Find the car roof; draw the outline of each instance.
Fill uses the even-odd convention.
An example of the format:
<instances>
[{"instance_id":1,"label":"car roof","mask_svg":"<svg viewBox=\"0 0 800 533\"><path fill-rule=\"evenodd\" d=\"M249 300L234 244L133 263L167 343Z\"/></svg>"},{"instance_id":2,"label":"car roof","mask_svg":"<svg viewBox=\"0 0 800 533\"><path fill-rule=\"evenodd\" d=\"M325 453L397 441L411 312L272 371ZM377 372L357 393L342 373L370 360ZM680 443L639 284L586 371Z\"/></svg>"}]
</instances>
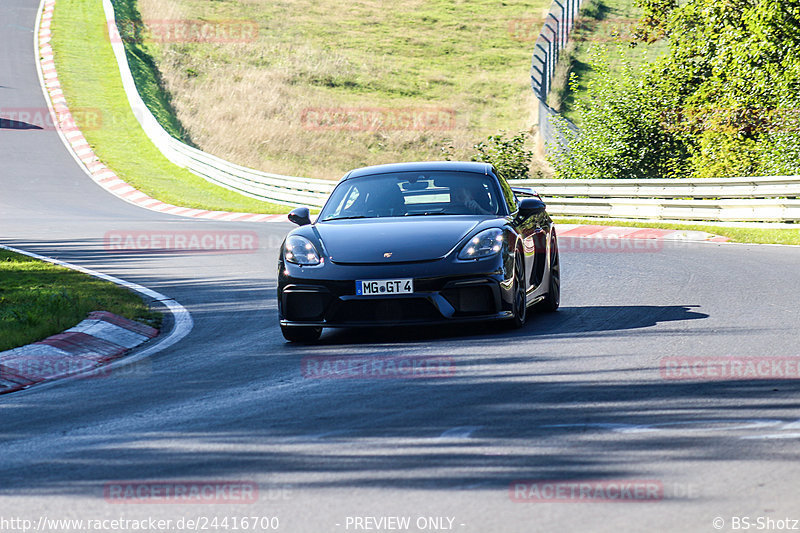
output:
<instances>
[{"instance_id":1,"label":"car roof","mask_svg":"<svg viewBox=\"0 0 800 533\"><path fill-rule=\"evenodd\" d=\"M480 162L450 161L429 161L427 162L412 162L385 164L365 167L352 170L345 175L341 181L362 176L399 172L449 171L458 172L467 172L478 173L486 175L493 175L491 164Z\"/></svg>"}]
</instances>

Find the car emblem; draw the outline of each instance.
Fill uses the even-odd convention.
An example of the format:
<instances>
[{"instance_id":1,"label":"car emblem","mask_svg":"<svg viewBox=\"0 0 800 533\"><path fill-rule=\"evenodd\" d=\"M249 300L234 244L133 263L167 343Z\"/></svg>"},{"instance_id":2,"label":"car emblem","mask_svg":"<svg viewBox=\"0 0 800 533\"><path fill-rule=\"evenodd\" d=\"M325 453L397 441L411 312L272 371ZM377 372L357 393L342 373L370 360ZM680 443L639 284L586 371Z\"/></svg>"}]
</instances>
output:
<instances>
[{"instance_id":1,"label":"car emblem","mask_svg":"<svg viewBox=\"0 0 800 533\"><path fill-rule=\"evenodd\" d=\"M383 254L384 258L390 258L392 256L392 252L386 252Z\"/></svg>"}]
</instances>

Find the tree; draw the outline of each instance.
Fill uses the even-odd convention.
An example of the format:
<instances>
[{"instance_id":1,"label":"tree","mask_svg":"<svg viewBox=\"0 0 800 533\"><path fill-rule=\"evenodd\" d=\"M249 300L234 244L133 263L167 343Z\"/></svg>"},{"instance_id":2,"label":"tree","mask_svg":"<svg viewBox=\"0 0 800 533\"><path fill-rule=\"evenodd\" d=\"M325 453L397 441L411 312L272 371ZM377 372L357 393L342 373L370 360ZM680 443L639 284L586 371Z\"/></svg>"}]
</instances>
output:
<instances>
[{"instance_id":1,"label":"tree","mask_svg":"<svg viewBox=\"0 0 800 533\"><path fill-rule=\"evenodd\" d=\"M590 105L577 104L581 127L579 135L560 127L566 141L551 155L558 177L716 177L800 174L800 0L687 0L679 4L674 0L637 0L644 12L637 35L641 41L664 37L669 45L665 55L636 73L624 62L623 72L618 75L609 71L607 59L595 58L591 66L600 75L588 86Z\"/></svg>"},{"instance_id":2,"label":"tree","mask_svg":"<svg viewBox=\"0 0 800 533\"><path fill-rule=\"evenodd\" d=\"M684 121L683 130L691 133L687 143L691 150L690 162L694 175L700 177L718 177L775 173L788 174L800 172L800 160L786 156L800 141L795 115L800 107L800 2L793 0L689 0L684 6L663 10L670 0L650 0L645 3L645 17L649 16L647 6L661 17L669 47L668 54L654 65L648 80L661 101L667 102L684 117L694 117Z\"/></svg>"}]
</instances>

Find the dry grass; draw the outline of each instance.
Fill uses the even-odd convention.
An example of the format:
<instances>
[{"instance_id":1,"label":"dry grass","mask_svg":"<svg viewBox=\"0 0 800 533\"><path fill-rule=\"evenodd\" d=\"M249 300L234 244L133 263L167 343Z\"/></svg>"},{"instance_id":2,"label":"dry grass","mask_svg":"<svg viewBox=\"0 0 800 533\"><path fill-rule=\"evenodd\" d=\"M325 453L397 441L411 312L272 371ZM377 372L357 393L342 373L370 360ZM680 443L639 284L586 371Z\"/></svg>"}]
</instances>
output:
<instances>
[{"instance_id":1,"label":"dry grass","mask_svg":"<svg viewBox=\"0 0 800 533\"><path fill-rule=\"evenodd\" d=\"M151 43L148 47L155 58L179 119L194 143L204 150L237 163L272 172L334 179L355 166L416 159L470 158L475 143L500 130L530 130L535 123L536 106L528 81L532 43L514 40L508 29L512 19L537 17L550 3L544 0L406 2L395 5L376 0L362 0L345 4L332 0L230 0L224 3L195 0L138 0L142 20L256 20L261 31L254 42L224 43ZM321 130L302 120L306 111L319 108L454 109L455 125L430 129L369 128L363 131Z\"/></svg>"}]
</instances>

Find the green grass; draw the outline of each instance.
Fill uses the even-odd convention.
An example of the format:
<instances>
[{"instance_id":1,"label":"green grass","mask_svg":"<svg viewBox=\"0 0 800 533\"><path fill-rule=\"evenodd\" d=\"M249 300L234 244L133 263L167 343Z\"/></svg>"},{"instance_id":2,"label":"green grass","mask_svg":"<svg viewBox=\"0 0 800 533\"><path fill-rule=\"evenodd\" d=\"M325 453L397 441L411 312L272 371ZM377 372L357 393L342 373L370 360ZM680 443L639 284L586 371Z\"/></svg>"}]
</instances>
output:
<instances>
[{"instance_id":1,"label":"green grass","mask_svg":"<svg viewBox=\"0 0 800 533\"><path fill-rule=\"evenodd\" d=\"M140 22L141 16L136 8L136 0L112 0L118 28L121 33L126 53L127 60L139 94L153 115L166 131L175 138L192 145L190 137L176 116L171 97L163 88L163 82L157 67L151 56L143 39L142 34L144 30Z\"/></svg>"},{"instance_id":2,"label":"green grass","mask_svg":"<svg viewBox=\"0 0 800 533\"><path fill-rule=\"evenodd\" d=\"M66 268L0 249L0 352L38 341L76 325L92 311L104 310L156 327L160 326L162 315L149 309L139 296L120 286Z\"/></svg>"},{"instance_id":3,"label":"green grass","mask_svg":"<svg viewBox=\"0 0 800 533\"><path fill-rule=\"evenodd\" d=\"M482 0L460 1L438 0L389 3L378 0L364 0L345 6L333 0L283 0L279 2L176 0L170 2L114 0L130 18L140 16L146 21L183 19L253 21L260 29L256 40L240 43L198 42L147 42L131 47L129 52L154 58L142 64L156 64L162 84L171 94L160 107L172 107L191 138L200 148L230 161L267 171L335 180L353 167L408 160L468 159L475 153L473 145L502 130L513 132L531 129L535 110L529 76L533 40L517 39L509 29L515 21L542 21L542 11L551 0ZM313 127L301 118L307 109L444 109L455 112L455 125L340 129Z\"/></svg>"},{"instance_id":4,"label":"green grass","mask_svg":"<svg viewBox=\"0 0 800 533\"><path fill-rule=\"evenodd\" d=\"M465 100L491 106L492 115L468 117L476 127L504 127L518 122L520 81L526 89L533 43L513 40L508 27L511 20L536 16L551 0L519 0L503 2L492 0L473 0L469 2L427 1L409 5L367 1L351 4L342 10L340 2L291 0L255 10L251 1L209 2L205 0L179 0L186 12L205 20L243 19L256 21L262 30L257 48L263 53L242 55L240 47L185 43L176 47L201 78L217 64L238 64L245 68L257 69L295 62L330 60L332 55L339 55L341 69L319 73L307 65L291 65L292 83L317 87L333 101L352 101L353 97L367 96L385 104L398 100L420 104L443 103ZM121 4L133 4L136 0L114 0ZM154 54L165 47L152 47ZM310 55L297 57L298 51Z\"/></svg>"},{"instance_id":5,"label":"green grass","mask_svg":"<svg viewBox=\"0 0 800 533\"><path fill-rule=\"evenodd\" d=\"M99 158L122 179L143 192L166 203L200 209L268 213L286 213L289 208L252 199L212 184L193 174L170 163L147 138L130 109L121 81L107 32L101 1L59 0L55 8L53 23L53 44L56 66L68 104L72 110L90 109L100 114L102 121L98 127L82 121L82 113L76 112L76 122ZM173 133L180 133L178 123L169 120L169 112L161 113L159 117ZM151 79L145 93L152 99L156 80ZM142 63L132 60L132 69L141 73L143 69Z\"/></svg>"},{"instance_id":6,"label":"green grass","mask_svg":"<svg viewBox=\"0 0 800 533\"><path fill-rule=\"evenodd\" d=\"M796 229L730 227L710 225L705 225L698 223L677 224L673 223L618 221L611 219L600 219L566 218L554 217L555 223L570 224L587 224L630 227L641 227L650 228L701 231L729 238L731 242L760 244L771 244L800 245L800 228Z\"/></svg>"}]
</instances>

